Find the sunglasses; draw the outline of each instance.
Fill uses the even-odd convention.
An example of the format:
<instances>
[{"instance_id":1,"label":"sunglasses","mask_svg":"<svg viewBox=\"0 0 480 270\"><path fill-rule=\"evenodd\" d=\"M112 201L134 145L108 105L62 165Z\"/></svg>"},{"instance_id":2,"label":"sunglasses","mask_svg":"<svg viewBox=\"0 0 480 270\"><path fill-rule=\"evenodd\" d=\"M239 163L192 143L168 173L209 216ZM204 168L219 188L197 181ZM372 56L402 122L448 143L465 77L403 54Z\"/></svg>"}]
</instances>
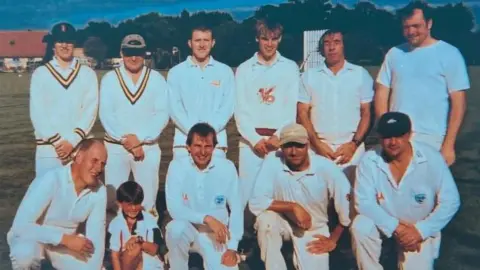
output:
<instances>
[{"instance_id":1,"label":"sunglasses","mask_svg":"<svg viewBox=\"0 0 480 270\"><path fill-rule=\"evenodd\" d=\"M146 49L142 48L123 48L122 50L122 54L127 57L138 56L142 57L145 56L146 52Z\"/></svg>"}]
</instances>

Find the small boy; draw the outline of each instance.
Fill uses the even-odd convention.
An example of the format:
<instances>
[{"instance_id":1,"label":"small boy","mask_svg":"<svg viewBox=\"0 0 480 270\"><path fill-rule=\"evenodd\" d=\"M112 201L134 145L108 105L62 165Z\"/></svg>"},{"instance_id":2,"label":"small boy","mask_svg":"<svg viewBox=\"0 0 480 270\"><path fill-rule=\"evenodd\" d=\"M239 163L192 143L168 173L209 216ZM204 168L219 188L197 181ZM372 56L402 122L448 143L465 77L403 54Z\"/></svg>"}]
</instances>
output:
<instances>
[{"instance_id":1,"label":"small boy","mask_svg":"<svg viewBox=\"0 0 480 270\"><path fill-rule=\"evenodd\" d=\"M109 245L111 252L113 270L120 270L163 269L163 263L159 256L159 250L164 242L155 218L149 213L142 210L142 202L144 198L144 194L140 185L133 181L127 181L118 188L116 193L118 206L121 211L111 222L108 229L109 237Z\"/></svg>"}]
</instances>

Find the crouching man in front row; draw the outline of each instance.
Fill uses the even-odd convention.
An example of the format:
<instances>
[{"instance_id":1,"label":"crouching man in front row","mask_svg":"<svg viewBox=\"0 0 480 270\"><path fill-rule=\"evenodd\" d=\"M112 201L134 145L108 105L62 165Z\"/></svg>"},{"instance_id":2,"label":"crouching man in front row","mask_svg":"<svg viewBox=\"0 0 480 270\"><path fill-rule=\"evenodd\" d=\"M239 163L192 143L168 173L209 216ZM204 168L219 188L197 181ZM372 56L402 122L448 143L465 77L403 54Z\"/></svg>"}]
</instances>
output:
<instances>
[{"instance_id":1,"label":"crouching man in front row","mask_svg":"<svg viewBox=\"0 0 480 270\"><path fill-rule=\"evenodd\" d=\"M215 130L207 124L199 123L192 127L187 136L187 148L190 155L182 158L174 159L170 164L166 179L166 197L167 209L173 220L166 226L166 243L169 251L168 256L171 270L188 270L189 249L200 253L203 258L205 270L238 269L239 257L237 253L238 244L243 234L243 212L240 194L238 187L238 177L234 164L228 159L212 156L217 142ZM227 204L230 210L230 216L227 208Z\"/></svg>"},{"instance_id":2,"label":"crouching man in front row","mask_svg":"<svg viewBox=\"0 0 480 270\"><path fill-rule=\"evenodd\" d=\"M440 232L452 218L457 211L460 204L458 191L451 173L444 159L438 151L430 146L419 142L411 142L411 122L407 115L397 112L387 112L379 119L377 127L380 137L381 147L368 151L363 157L357 169L357 175L355 187L355 206L359 214L353 221L352 230L353 245L359 269L372 270L383 269L379 262L383 239L393 237L399 245L399 268L407 270L421 269L433 270L434 259L438 257L440 242Z\"/></svg>"},{"instance_id":3,"label":"crouching man in front row","mask_svg":"<svg viewBox=\"0 0 480 270\"><path fill-rule=\"evenodd\" d=\"M309 152L309 144L307 130L299 124L292 124L285 127L280 134L281 151L269 155L265 160L257 177L253 196L249 202L250 209L257 217L256 228L262 259L265 263L267 270L280 270L287 269L285 261L281 253L283 239L291 239L294 247L294 263L297 270L318 269L329 269L329 252L335 249L336 244L344 229L350 224L349 211L349 201L351 186L344 173L332 161ZM330 235L327 211L329 200L334 199L335 208L339 216L340 223Z\"/></svg>"}]
</instances>

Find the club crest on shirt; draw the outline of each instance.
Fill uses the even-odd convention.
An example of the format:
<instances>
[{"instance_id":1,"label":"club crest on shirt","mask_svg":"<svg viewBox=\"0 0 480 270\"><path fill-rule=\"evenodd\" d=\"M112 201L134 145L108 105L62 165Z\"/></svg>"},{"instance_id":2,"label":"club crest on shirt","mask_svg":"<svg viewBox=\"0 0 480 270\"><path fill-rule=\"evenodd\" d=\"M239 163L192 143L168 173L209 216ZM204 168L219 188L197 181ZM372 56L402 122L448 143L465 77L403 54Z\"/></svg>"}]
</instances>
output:
<instances>
[{"instance_id":1,"label":"club crest on shirt","mask_svg":"<svg viewBox=\"0 0 480 270\"><path fill-rule=\"evenodd\" d=\"M260 98L260 102L268 105L273 104L275 101L275 96L273 95L275 90L275 86L268 88L260 88L258 92L258 94Z\"/></svg>"},{"instance_id":2,"label":"club crest on shirt","mask_svg":"<svg viewBox=\"0 0 480 270\"><path fill-rule=\"evenodd\" d=\"M414 197L415 201L420 204L421 204L425 201L426 197L426 194L422 193L418 194L415 194Z\"/></svg>"},{"instance_id":3,"label":"club crest on shirt","mask_svg":"<svg viewBox=\"0 0 480 270\"><path fill-rule=\"evenodd\" d=\"M214 201L216 205L220 205L224 204L225 200L225 196L221 195L219 195L215 197Z\"/></svg>"},{"instance_id":4,"label":"club crest on shirt","mask_svg":"<svg viewBox=\"0 0 480 270\"><path fill-rule=\"evenodd\" d=\"M211 83L211 85L218 87L220 86L221 82L218 80L213 80Z\"/></svg>"}]
</instances>

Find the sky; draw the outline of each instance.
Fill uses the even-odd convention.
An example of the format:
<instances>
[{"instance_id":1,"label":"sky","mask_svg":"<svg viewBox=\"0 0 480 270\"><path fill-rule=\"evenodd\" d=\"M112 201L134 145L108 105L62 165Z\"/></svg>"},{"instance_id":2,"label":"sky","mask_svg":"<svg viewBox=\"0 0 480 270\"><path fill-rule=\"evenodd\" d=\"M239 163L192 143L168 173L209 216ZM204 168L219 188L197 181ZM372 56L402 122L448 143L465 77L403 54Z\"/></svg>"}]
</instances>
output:
<instances>
[{"instance_id":1,"label":"sky","mask_svg":"<svg viewBox=\"0 0 480 270\"><path fill-rule=\"evenodd\" d=\"M151 12L157 12L168 15L178 15L184 8L191 12L202 11L221 11L231 13L236 20L242 20L251 16L258 7L267 4L277 5L288 1L286 0L21 0L0 0L0 30L18 30L23 29L48 30L56 23L60 21L67 21L79 28L84 27L88 21L107 21L115 25L125 19L133 18L139 15ZM376 4L387 9L392 9L407 4L409 0L374 0ZM477 18L477 23L480 24L480 0L463 0L466 4L472 7ZM360 0L332 0L332 3L340 3L351 6ZM455 3L459 0L435 0L427 2L435 4Z\"/></svg>"}]
</instances>

